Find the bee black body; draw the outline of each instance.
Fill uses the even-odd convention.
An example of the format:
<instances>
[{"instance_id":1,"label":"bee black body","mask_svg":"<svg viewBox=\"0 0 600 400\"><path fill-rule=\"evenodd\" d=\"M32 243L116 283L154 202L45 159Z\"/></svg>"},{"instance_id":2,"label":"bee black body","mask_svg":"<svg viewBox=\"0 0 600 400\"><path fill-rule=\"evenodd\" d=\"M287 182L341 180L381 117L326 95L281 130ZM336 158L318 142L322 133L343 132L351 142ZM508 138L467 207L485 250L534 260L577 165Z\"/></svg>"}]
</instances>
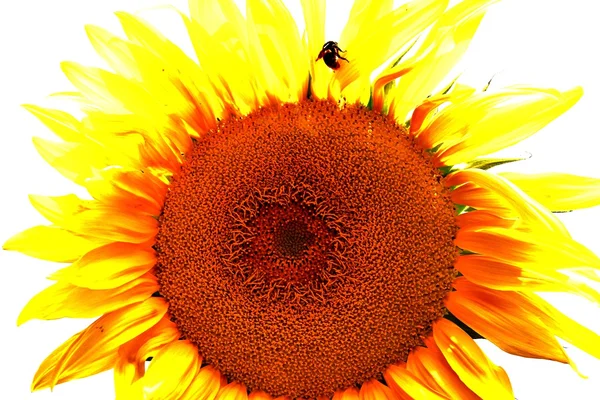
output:
<instances>
[{"instance_id":1,"label":"bee black body","mask_svg":"<svg viewBox=\"0 0 600 400\"><path fill-rule=\"evenodd\" d=\"M323 59L324 63L331 69L336 70L340 68L340 59L349 62L348 60L340 55L340 53L346 53L338 45L338 43L333 41L327 41L323 46L316 60Z\"/></svg>"}]
</instances>

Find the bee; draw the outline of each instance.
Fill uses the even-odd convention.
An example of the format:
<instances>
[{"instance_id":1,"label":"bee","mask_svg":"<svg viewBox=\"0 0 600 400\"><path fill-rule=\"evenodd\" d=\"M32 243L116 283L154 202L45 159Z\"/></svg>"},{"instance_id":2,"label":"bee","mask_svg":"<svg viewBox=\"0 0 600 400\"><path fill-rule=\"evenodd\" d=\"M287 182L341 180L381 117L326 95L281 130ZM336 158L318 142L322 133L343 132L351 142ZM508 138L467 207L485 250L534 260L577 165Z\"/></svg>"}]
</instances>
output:
<instances>
[{"instance_id":1,"label":"bee","mask_svg":"<svg viewBox=\"0 0 600 400\"><path fill-rule=\"evenodd\" d=\"M329 68L336 70L340 68L339 58L348 62L348 60L340 55L340 53L344 53L346 52L339 47L337 42L331 41L327 41L323 46L315 61L322 59Z\"/></svg>"}]
</instances>

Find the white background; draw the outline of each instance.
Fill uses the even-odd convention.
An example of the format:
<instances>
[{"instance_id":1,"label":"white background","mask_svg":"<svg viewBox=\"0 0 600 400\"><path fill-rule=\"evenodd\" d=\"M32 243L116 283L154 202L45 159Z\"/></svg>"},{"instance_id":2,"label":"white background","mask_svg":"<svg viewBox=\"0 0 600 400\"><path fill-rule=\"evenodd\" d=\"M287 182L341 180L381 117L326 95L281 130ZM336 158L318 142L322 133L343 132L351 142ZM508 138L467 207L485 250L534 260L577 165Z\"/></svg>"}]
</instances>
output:
<instances>
[{"instance_id":1,"label":"white background","mask_svg":"<svg viewBox=\"0 0 600 400\"><path fill-rule=\"evenodd\" d=\"M71 60L94 65L104 65L88 45L83 25L91 22L119 33L117 21L111 12L119 10L134 11L145 9L142 15L155 22L168 35L189 48L182 38L183 30L176 14L168 9L148 10L168 3L186 11L186 1L152 0L114 0L92 1L70 0L22 0L4 2L0 11L0 154L1 172L0 243L22 229L44 222L28 204L27 193L58 195L74 191L72 185L46 165L35 152L31 143L31 136L53 137L37 120L18 105L25 103L44 103L46 94L72 89L59 70L59 61ZM600 166L597 150L599 131L597 120L600 113L600 31L595 0L507 0L490 10L461 67L465 82L481 86L495 73L494 86L521 83L568 88L575 85L584 85L585 96L572 110L535 136L512 150L512 154L533 153L532 159L510 167L520 171L562 171L600 177ZM0 320L0 399L109 399L114 397L111 372L58 386L53 393L47 390L30 394L29 387L32 377L43 358L66 339L88 324L89 320L32 321L17 329L15 322L20 310L31 296L48 285L44 277L60 266L0 250L1 283L0 292L1 315ZM511 376L516 395L520 400L551 399L600 399L600 362L570 347L582 371L591 377L583 381L567 366L536 360L526 360L501 353L488 343L483 343L493 360L505 367ZM600 210L594 209L563 215L563 219L576 238L600 254ZM600 309L569 298L560 298L560 306L600 333ZM328 3L328 40L335 40L347 18L350 1ZM299 1L287 0L299 26L303 30Z\"/></svg>"}]
</instances>

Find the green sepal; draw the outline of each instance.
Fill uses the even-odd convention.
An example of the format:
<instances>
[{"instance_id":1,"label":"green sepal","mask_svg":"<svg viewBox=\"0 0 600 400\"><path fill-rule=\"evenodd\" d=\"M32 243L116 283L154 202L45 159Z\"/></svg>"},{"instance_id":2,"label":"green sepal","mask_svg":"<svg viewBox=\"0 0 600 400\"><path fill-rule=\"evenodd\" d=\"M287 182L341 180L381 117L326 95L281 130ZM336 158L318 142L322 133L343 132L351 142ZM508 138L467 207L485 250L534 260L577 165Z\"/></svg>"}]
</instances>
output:
<instances>
[{"instance_id":1,"label":"green sepal","mask_svg":"<svg viewBox=\"0 0 600 400\"><path fill-rule=\"evenodd\" d=\"M529 152L528 155L522 157L500 158L485 158L475 159L471 161L466 163L465 169L470 168L475 168L483 170L487 170L494 167L505 164L518 161L522 161L531 158L531 154Z\"/></svg>"},{"instance_id":2,"label":"green sepal","mask_svg":"<svg viewBox=\"0 0 600 400\"><path fill-rule=\"evenodd\" d=\"M469 209L469 206L460 204L455 204L455 209L456 215L459 215L466 211L468 207Z\"/></svg>"},{"instance_id":3,"label":"green sepal","mask_svg":"<svg viewBox=\"0 0 600 400\"><path fill-rule=\"evenodd\" d=\"M439 167L438 170L444 177L448 175L453 170L454 166L442 166L444 167Z\"/></svg>"}]
</instances>

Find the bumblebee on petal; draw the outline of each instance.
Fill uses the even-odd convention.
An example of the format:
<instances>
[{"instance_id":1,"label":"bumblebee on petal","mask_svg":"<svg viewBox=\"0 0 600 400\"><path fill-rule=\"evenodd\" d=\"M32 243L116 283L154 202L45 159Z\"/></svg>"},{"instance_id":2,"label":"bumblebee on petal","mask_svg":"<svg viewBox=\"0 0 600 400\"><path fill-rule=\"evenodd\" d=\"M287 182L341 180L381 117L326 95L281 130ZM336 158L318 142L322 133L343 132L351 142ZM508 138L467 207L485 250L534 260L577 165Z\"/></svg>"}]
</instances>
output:
<instances>
[{"instance_id":1,"label":"bumblebee on petal","mask_svg":"<svg viewBox=\"0 0 600 400\"><path fill-rule=\"evenodd\" d=\"M329 68L336 70L340 68L339 60L345 60L346 62L350 62L348 60L340 55L340 53L344 53L346 52L339 47L337 42L331 41L327 41L323 46L315 61L322 59Z\"/></svg>"}]
</instances>

